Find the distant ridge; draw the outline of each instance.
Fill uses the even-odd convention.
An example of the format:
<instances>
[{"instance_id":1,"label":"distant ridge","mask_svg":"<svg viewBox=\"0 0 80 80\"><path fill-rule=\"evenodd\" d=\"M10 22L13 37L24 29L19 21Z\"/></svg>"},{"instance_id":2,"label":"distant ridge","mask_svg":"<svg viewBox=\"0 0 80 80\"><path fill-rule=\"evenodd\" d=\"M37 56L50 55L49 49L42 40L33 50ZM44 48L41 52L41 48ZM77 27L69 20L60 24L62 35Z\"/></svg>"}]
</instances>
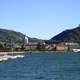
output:
<instances>
[{"instance_id":1,"label":"distant ridge","mask_svg":"<svg viewBox=\"0 0 80 80\"><path fill-rule=\"evenodd\" d=\"M24 34L20 32L18 32L11 30L4 29L0 29L0 42L11 42L12 41L14 43L19 43L23 42L24 36ZM43 40L35 38L28 37L30 42L39 42L43 41Z\"/></svg>"},{"instance_id":2,"label":"distant ridge","mask_svg":"<svg viewBox=\"0 0 80 80\"><path fill-rule=\"evenodd\" d=\"M66 30L55 36L50 39L50 41L55 41L68 42L75 42L80 43L80 25L79 23L78 27L74 28L75 29Z\"/></svg>"}]
</instances>

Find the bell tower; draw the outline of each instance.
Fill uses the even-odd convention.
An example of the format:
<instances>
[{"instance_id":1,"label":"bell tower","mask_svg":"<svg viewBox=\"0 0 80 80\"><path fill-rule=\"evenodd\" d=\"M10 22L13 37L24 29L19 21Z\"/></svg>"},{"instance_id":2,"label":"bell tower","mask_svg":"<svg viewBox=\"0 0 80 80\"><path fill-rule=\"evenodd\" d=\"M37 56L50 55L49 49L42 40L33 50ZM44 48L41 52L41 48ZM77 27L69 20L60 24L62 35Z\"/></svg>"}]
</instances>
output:
<instances>
[{"instance_id":1,"label":"bell tower","mask_svg":"<svg viewBox=\"0 0 80 80\"><path fill-rule=\"evenodd\" d=\"M25 45L29 43L28 37L25 35L25 42L24 40Z\"/></svg>"}]
</instances>

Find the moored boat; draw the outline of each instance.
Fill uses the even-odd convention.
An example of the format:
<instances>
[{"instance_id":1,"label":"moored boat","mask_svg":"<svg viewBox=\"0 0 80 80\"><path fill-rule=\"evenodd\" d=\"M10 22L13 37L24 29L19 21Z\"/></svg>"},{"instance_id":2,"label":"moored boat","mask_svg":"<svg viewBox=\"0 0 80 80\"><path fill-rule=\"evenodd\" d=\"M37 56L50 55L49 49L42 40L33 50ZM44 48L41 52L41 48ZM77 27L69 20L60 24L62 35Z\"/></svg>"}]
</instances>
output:
<instances>
[{"instance_id":1,"label":"moored boat","mask_svg":"<svg viewBox=\"0 0 80 80\"><path fill-rule=\"evenodd\" d=\"M80 52L80 49L73 49L73 52Z\"/></svg>"},{"instance_id":2,"label":"moored boat","mask_svg":"<svg viewBox=\"0 0 80 80\"><path fill-rule=\"evenodd\" d=\"M25 56L23 55L11 55L5 52L1 52L0 55L0 61L2 61L10 59L23 58Z\"/></svg>"}]
</instances>

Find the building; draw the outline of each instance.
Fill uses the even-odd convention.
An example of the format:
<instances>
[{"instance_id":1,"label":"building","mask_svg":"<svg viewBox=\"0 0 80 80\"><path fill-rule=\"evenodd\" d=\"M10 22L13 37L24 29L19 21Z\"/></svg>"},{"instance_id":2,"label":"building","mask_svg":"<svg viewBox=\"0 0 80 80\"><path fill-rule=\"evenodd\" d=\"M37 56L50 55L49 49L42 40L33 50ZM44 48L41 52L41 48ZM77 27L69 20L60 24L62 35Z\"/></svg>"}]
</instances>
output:
<instances>
[{"instance_id":1,"label":"building","mask_svg":"<svg viewBox=\"0 0 80 80\"><path fill-rule=\"evenodd\" d=\"M37 44L39 43L29 43L25 45L25 50L36 50L37 48Z\"/></svg>"},{"instance_id":2,"label":"building","mask_svg":"<svg viewBox=\"0 0 80 80\"><path fill-rule=\"evenodd\" d=\"M25 45L29 43L29 40L27 36L25 36L25 40L24 41Z\"/></svg>"},{"instance_id":3,"label":"building","mask_svg":"<svg viewBox=\"0 0 80 80\"><path fill-rule=\"evenodd\" d=\"M59 42L61 43L56 44L56 51L65 51L65 47L64 42Z\"/></svg>"},{"instance_id":4,"label":"building","mask_svg":"<svg viewBox=\"0 0 80 80\"><path fill-rule=\"evenodd\" d=\"M73 49L79 49L80 47L80 45L78 43L70 42L65 42L65 46L67 46L69 51L73 51Z\"/></svg>"}]
</instances>

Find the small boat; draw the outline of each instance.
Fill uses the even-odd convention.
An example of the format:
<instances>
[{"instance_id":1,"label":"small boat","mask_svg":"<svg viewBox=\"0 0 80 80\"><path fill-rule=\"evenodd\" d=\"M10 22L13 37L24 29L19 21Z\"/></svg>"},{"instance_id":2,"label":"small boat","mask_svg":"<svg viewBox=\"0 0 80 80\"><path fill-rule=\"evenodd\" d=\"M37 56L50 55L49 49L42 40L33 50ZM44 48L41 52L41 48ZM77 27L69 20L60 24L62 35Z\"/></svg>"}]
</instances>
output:
<instances>
[{"instance_id":1,"label":"small boat","mask_svg":"<svg viewBox=\"0 0 80 80\"><path fill-rule=\"evenodd\" d=\"M80 52L80 49L73 49L73 52Z\"/></svg>"},{"instance_id":2,"label":"small boat","mask_svg":"<svg viewBox=\"0 0 80 80\"><path fill-rule=\"evenodd\" d=\"M8 57L11 59L22 58L25 56L23 55L16 55Z\"/></svg>"},{"instance_id":3,"label":"small boat","mask_svg":"<svg viewBox=\"0 0 80 80\"><path fill-rule=\"evenodd\" d=\"M23 55L11 55L7 53L3 52L1 52L0 55L0 61L4 61L10 59L23 58L25 56Z\"/></svg>"},{"instance_id":4,"label":"small boat","mask_svg":"<svg viewBox=\"0 0 80 80\"><path fill-rule=\"evenodd\" d=\"M6 54L0 54L0 61L8 60L9 56Z\"/></svg>"}]
</instances>

